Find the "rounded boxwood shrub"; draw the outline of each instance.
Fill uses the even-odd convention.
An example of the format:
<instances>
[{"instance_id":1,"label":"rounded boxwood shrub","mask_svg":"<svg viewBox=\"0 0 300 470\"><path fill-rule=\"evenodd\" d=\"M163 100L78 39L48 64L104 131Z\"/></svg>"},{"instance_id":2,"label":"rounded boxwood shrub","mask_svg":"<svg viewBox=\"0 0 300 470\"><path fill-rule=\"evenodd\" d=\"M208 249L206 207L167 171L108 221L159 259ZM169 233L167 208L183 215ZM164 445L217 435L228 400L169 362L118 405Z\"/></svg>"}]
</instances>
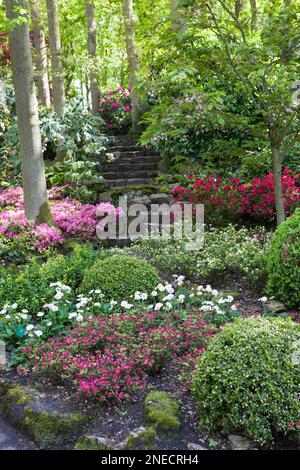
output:
<instances>
[{"instance_id":1,"label":"rounded boxwood shrub","mask_svg":"<svg viewBox=\"0 0 300 470\"><path fill-rule=\"evenodd\" d=\"M94 289L101 289L107 301L113 300L117 301L121 301L125 300L129 301L136 291L149 292L159 283L159 278L158 271L146 261L130 256L117 255L104 260L96 261L92 267L85 274L81 287L82 293L87 293Z\"/></svg>"},{"instance_id":2,"label":"rounded boxwood shrub","mask_svg":"<svg viewBox=\"0 0 300 470\"><path fill-rule=\"evenodd\" d=\"M30 263L18 270L12 270L5 273L0 279L0 293L1 305L7 303L12 304L17 303L19 307L27 309L31 312L38 312L44 304L53 300L55 289L50 287L50 284L58 281L70 286L75 294L82 281L85 271L92 266L95 261L106 257L107 250L94 250L90 244L77 244L71 254L66 256L58 254L50 258L44 263L40 264L40 260L33 258Z\"/></svg>"},{"instance_id":3,"label":"rounded boxwood shrub","mask_svg":"<svg viewBox=\"0 0 300 470\"><path fill-rule=\"evenodd\" d=\"M224 433L243 433L260 444L264 444L273 439L279 434L291 431L291 423L297 423L300 415L300 325L293 322L289 319L252 317L248 319L240 319L233 323L226 326L222 332L211 340L207 350L201 357L197 365L193 383L193 392L198 406L201 426L211 431L220 431Z\"/></svg>"},{"instance_id":4,"label":"rounded boxwood shrub","mask_svg":"<svg viewBox=\"0 0 300 470\"><path fill-rule=\"evenodd\" d=\"M294 214L281 225L276 231L272 241L268 258L268 291L291 307L300 307L300 216L300 209L297 209Z\"/></svg>"}]
</instances>

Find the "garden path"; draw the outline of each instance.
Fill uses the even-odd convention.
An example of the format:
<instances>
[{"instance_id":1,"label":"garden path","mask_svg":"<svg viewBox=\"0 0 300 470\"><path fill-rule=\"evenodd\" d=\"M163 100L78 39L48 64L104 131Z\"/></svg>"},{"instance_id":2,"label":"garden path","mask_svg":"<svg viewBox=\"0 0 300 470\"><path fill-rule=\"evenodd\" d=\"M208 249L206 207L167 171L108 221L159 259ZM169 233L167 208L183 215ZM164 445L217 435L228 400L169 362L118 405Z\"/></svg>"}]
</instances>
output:
<instances>
[{"instance_id":1,"label":"garden path","mask_svg":"<svg viewBox=\"0 0 300 470\"><path fill-rule=\"evenodd\" d=\"M15 429L2 418L0 418L0 450L33 450L37 447L27 438L21 433Z\"/></svg>"}]
</instances>

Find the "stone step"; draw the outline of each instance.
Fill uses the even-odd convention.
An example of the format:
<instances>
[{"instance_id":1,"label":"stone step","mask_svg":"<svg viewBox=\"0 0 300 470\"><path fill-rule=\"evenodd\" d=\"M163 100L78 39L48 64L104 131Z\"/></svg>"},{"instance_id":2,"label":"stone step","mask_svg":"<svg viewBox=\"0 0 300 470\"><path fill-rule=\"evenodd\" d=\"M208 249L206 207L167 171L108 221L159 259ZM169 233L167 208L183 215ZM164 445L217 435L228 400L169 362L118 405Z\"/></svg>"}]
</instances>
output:
<instances>
[{"instance_id":1,"label":"stone step","mask_svg":"<svg viewBox=\"0 0 300 470\"><path fill-rule=\"evenodd\" d=\"M140 186L149 185L153 185L154 183L155 182L151 179L147 178L132 178L128 179L122 179L110 180L106 180L106 182L109 186L119 190L123 188L124 187L129 186L142 185Z\"/></svg>"},{"instance_id":2,"label":"stone step","mask_svg":"<svg viewBox=\"0 0 300 470\"><path fill-rule=\"evenodd\" d=\"M140 150L136 151L131 151L117 152L117 154L119 158L128 157L138 157L147 156L146 151L144 150Z\"/></svg>"},{"instance_id":3,"label":"stone step","mask_svg":"<svg viewBox=\"0 0 300 470\"><path fill-rule=\"evenodd\" d=\"M136 145L129 146L123 145L119 145L121 146L114 146L109 148L108 151L110 151L114 153L117 152L135 151L139 151L143 149L142 148Z\"/></svg>"},{"instance_id":4,"label":"stone step","mask_svg":"<svg viewBox=\"0 0 300 470\"><path fill-rule=\"evenodd\" d=\"M118 171L106 172L102 173L102 175L105 180L109 180L120 179L120 178L124 179L141 178L154 178L158 176L158 171L156 170L151 170L153 171L147 170L149 171L131 171L123 172L125 171L120 172Z\"/></svg>"},{"instance_id":5,"label":"stone step","mask_svg":"<svg viewBox=\"0 0 300 470\"><path fill-rule=\"evenodd\" d=\"M122 163L126 164L131 163L159 163L160 161L160 157L156 155L145 155L143 156L132 156L130 157L118 156L111 162L114 163Z\"/></svg>"},{"instance_id":6,"label":"stone step","mask_svg":"<svg viewBox=\"0 0 300 470\"><path fill-rule=\"evenodd\" d=\"M137 162L133 161L131 162L125 163L121 162L115 162L106 164L102 166L102 170L105 172L115 171L119 172L134 171L146 171L157 170L158 168L158 164L154 162L154 163L146 161L147 162Z\"/></svg>"}]
</instances>

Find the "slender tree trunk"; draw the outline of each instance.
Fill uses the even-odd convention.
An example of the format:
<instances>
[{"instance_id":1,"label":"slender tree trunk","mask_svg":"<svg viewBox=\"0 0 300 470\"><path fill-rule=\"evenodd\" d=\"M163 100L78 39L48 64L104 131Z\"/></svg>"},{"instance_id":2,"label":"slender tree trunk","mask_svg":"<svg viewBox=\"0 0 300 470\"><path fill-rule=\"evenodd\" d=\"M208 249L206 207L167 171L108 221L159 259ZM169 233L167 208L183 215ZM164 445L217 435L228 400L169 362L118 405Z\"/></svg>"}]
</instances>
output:
<instances>
[{"instance_id":1,"label":"slender tree trunk","mask_svg":"<svg viewBox=\"0 0 300 470\"><path fill-rule=\"evenodd\" d=\"M95 116L98 113L100 96L99 85L99 75L97 69L96 56L97 58L97 27L95 15L95 5L93 0L85 0L85 4L87 23L87 40L88 52L91 64L90 79L91 92L92 108L92 112Z\"/></svg>"},{"instance_id":2,"label":"slender tree trunk","mask_svg":"<svg viewBox=\"0 0 300 470\"><path fill-rule=\"evenodd\" d=\"M257 5L256 0L250 0L251 16L251 29L252 33L256 28L257 24Z\"/></svg>"},{"instance_id":3,"label":"slender tree trunk","mask_svg":"<svg viewBox=\"0 0 300 470\"><path fill-rule=\"evenodd\" d=\"M132 113L132 119L133 129L135 129L138 121L139 109L139 102L137 92L135 89L135 85L137 84L137 79L139 68L139 62L137 50L135 42L135 22L133 4L133 0L123 0L123 16L125 28L125 34L127 55L128 59L130 82L131 93Z\"/></svg>"},{"instance_id":4,"label":"slender tree trunk","mask_svg":"<svg viewBox=\"0 0 300 470\"><path fill-rule=\"evenodd\" d=\"M54 107L55 111L59 117L63 117L65 110L65 101L64 78L64 72L61 51L61 45L59 24L58 5L57 0L46 0L47 6L49 36L50 51L51 55L52 77L53 97Z\"/></svg>"},{"instance_id":5,"label":"slender tree trunk","mask_svg":"<svg viewBox=\"0 0 300 470\"><path fill-rule=\"evenodd\" d=\"M272 164L273 170L274 186L275 200L276 210L277 226L284 222L285 218L284 198L283 194L282 179L282 162L280 152L280 141L277 134L275 130L270 130L270 140L272 155Z\"/></svg>"},{"instance_id":6,"label":"slender tree trunk","mask_svg":"<svg viewBox=\"0 0 300 470\"><path fill-rule=\"evenodd\" d=\"M172 29L174 33L178 34L182 33L186 31L186 26L182 18L182 15L178 7L178 0L170 0L170 14L172 26Z\"/></svg>"},{"instance_id":7,"label":"slender tree trunk","mask_svg":"<svg viewBox=\"0 0 300 470\"><path fill-rule=\"evenodd\" d=\"M235 0L235 16L238 18L239 17L241 12L243 11L244 7L244 0Z\"/></svg>"},{"instance_id":8,"label":"slender tree trunk","mask_svg":"<svg viewBox=\"0 0 300 470\"><path fill-rule=\"evenodd\" d=\"M15 93L21 156L25 211L26 216L28 220L32 222L54 224L48 202L40 131L37 100L34 79L34 74L29 36L28 23L25 21L15 25L14 29L9 32L9 40ZM15 7L20 8L26 11L27 7L25 0L6 0L7 17L11 19L19 17L20 13L16 12Z\"/></svg>"},{"instance_id":9,"label":"slender tree trunk","mask_svg":"<svg viewBox=\"0 0 300 470\"><path fill-rule=\"evenodd\" d=\"M33 35L35 51L36 71L36 78L37 82L38 92L39 101L41 105L46 107L50 107L51 103L48 77L47 64L47 53L46 48L45 37L42 26L41 21L40 9L39 4L39 0L29 0L30 9L33 26Z\"/></svg>"}]
</instances>

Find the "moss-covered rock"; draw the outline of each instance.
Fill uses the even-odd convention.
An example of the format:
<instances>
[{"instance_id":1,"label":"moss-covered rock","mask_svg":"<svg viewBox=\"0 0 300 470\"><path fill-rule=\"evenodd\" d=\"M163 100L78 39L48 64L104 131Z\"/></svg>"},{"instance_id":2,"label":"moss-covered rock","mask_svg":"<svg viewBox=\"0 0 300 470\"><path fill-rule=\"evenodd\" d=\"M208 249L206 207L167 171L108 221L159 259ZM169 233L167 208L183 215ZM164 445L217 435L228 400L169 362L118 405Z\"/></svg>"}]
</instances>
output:
<instances>
[{"instance_id":1,"label":"moss-covered rock","mask_svg":"<svg viewBox=\"0 0 300 470\"><path fill-rule=\"evenodd\" d=\"M154 428L158 431L166 432L166 433L179 431L180 423L178 416L180 407L179 402L172 397L168 393L161 391L151 391L147 396L145 400L145 415L148 421L153 424Z\"/></svg>"},{"instance_id":2,"label":"moss-covered rock","mask_svg":"<svg viewBox=\"0 0 300 470\"><path fill-rule=\"evenodd\" d=\"M6 398L9 402L13 402L17 405L23 405L31 403L34 399L34 398L30 392L19 386L15 386L10 388L9 388L6 393Z\"/></svg>"},{"instance_id":3,"label":"moss-covered rock","mask_svg":"<svg viewBox=\"0 0 300 470\"><path fill-rule=\"evenodd\" d=\"M43 447L49 447L55 444L60 444L70 442L75 438L78 431L82 426L86 420L84 416L78 413L65 414L44 412L38 413L29 408L25 410L25 415L21 424L39 445Z\"/></svg>"},{"instance_id":4,"label":"moss-covered rock","mask_svg":"<svg viewBox=\"0 0 300 470\"><path fill-rule=\"evenodd\" d=\"M114 446L112 441L108 438L90 435L82 435L78 440L75 445L74 449L77 450L112 450Z\"/></svg>"},{"instance_id":5,"label":"moss-covered rock","mask_svg":"<svg viewBox=\"0 0 300 470\"><path fill-rule=\"evenodd\" d=\"M157 436L155 429L152 426L148 428L142 427L136 429L130 433L126 440L125 447L126 450L152 450L156 448L154 442Z\"/></svg>"}]
</instances>

